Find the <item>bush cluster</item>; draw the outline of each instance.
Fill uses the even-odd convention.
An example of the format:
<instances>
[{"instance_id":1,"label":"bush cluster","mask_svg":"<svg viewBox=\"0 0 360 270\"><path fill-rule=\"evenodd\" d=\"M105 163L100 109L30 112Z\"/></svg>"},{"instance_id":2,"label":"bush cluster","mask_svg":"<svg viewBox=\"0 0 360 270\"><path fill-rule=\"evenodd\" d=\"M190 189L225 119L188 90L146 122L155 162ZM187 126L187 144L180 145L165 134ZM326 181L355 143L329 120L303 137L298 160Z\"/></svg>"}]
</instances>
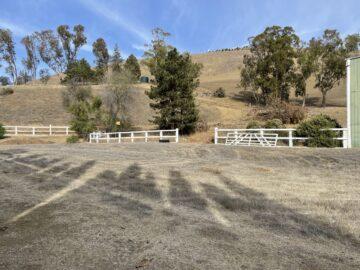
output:
<instances>
[{"instance_id":1,"label":"bush cluster","mask_svg":"<svg viewBox=\"0 0 360 270\"><path fill-rule=\"evenodd\" d=\"M295 135L297 137L308 137L309 139L305 141L304 145L310 147L337 147L341 146L341 142L333 139L340 136L339 132L335 131L327 130L333 128L341 128L341 125L334 119L326 115L320 115L316 116L309 120L302 122L297 128Z\"/></svg>"},{"instance_id":2,"label":"bush cluster","mask_svg":"<svg viewBox=\"0 0 360 270\"><path fill-rule=\"evenodd\" d=\"M69 137L66 139L66 142L70 144L77 143L79 142L79 137L75 135L73 135Z\"/></svg>"},{"instance_id":3,"label":"bush cluster","mask_svg":"<svg viewBox=\"0 0 360 270\"><path fill-rule=\"evenodd\" d=\"M3 96L10 95L14 93L14 90L11 88L2 88L4 89L0 89L0 95Z\"/></svg>"},{"instance_id":4,"label":"bush cluster","mask_svg":"<svg viewBox=\"0 0 360 270\"><path fill-rule=\"evenodd\" d=\"M284 102L273 102L266 110L259 113L259 116L267 120L272 119L280 119L283 124L297 124L304 120L306 116L306 112L304 108L300 106L294 105Z\"/></svg>"},{"instance_id":5,"label":"bush cluster","mask_svg":"<svg viewBox=\"0 0 360 270\"><path fill-rule=\"evenodd\" d=\"M225 97L225 92L224 88L220 87L214 91L213 95L214 97L223 98Z\"/></svg>"}]
</instances>

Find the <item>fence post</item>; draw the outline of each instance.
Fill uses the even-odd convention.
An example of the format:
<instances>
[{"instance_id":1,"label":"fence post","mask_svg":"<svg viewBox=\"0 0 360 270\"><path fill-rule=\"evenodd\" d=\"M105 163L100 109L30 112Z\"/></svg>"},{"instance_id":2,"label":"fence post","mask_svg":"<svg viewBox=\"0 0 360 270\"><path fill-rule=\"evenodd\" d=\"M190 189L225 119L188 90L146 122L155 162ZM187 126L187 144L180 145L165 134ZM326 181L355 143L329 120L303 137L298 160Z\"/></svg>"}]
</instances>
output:
<instances>
[{"instance_id":1,"label":"fence post","mask_svg":"<svg viewBox=\"0 0 360 270\"><path fill-rule=\"evenodd\" d=\"M32 130L32 135L35 135L35 127L33 127Z\"/></svg>"},{"instance_id":2,"label":"fence post","mask_svg":"<svg viewBox=\"0 0 360 270\"><path fill-rule=\"evenodd\" d=\"M19 127L15 126L15 135L18 135L18 128Z\"/></svg>"},{"instance_id":3,"label":"fence post","mask_svg":"<svg viewBox=\"0 0 360 270\"><path fill-rule=\"evenodd\" d=\"M119 132L118 135L118 143L121 143L121 132Z\"/></svg>"},{"instance_id":4,"label":"fence post","mask_svg":"<svg viewBox=\"0 0 360 270\"><path fill-rule=\"evenodd\" d=\"M91 145L92 141L93 133L90 133L89 136L89 142Z\"/></svg>"},{"instance_id":5,"label":"fence post","mask_svg":"<svg viewBox=\"0 0 360 270\"><path fill-rule=\"evenodd\" d=\"M52 133L52 125L50 123L49 128L49 134L51 137Z\"/></svg>"},{"instance_id":6,"label":"fence post","mask_svg":"<svg viewBox=\"0 0 360 270\"><path fill-rule=\"evenodd\" d=\"M289 130L289 147L293 147L293 131L291 130Z\"/></svg>"},{"instance_id":7,"label":"fence post","mask_svg":"<svg viewBox=\"0 0 360 270\"><path fill-rule=\"evenodd\" d=\"M99 133L100 132L96 133L96 142L99 143Z\"/></svg>"},{"instance_id":8,"label":"fence post","mask_svg":"<svg viewBox=\"0 0 360 270\"><path fill-rule=\"evenodd\" d=\"M111 142L110 141L110 134L107 134L107 143Z\"/></svg>"},{"instance_id":9,"label":"fence post","mask_svg":"<svg viewBox=\"0 0 360 270\"><path fill-rule=\"evenodd\" d=\"M260 136L263 137L264 137L264 130L262 128L260 131Z\"/></svg>"},{"instance_id":10,"label":"fence post","mask_svg":"<svg viewBox=\"0 0 360 270\"><path fill-rule=\"evenodd\" d=\"M343 148L348 148L348 137L349 139L348 129L345 130L344 128L342 131L342 138Z\"/></svg>"},{"instance_id":11,"label":"fence post","mask_svg":"<svg viewBox=\"0 0 360 270\"><path fill-rule=\"evenodd\" d=\"M134 134L135 133L131 132L131 141L133 144L134 140Z\"/></svg>"},{"instance_id":12,"label":"fence post","mask_svg":"<svg viewBox=\"0 0 360 270\"><path fill-rule=\"evenodd\" d=\"M178 143L179 141L179 130L180 129L176 128L176 141L174 142Z\"/></svg>"},{"instance_id":13,"label":"fence post","mask_svg":"<svg viewBox=\"0 0 360 270\"><path fill-rule=\"evenodd\" d=\"M70 134L69 133L69 127L66 127L66 135Z\"/></svg>"},{"instance_id":14,"label":"fence post","mask_svg":"<svg viewBox=\"0 0 360 270\"><path fill-rule=\"evenodd\" d=\"M145 131L145 142L148 142L148 133L149 132Z\"/></svg>"},{"instance_id":15,"label":"fence post","mask_svg":"<svg viewBox=\"0 0 360 270\"><path fill-rule=\"evenodd\" d=\"M214 142L216 144L218 144L218 128L216 127L215 129Z\"/></svg>"},{"instance_id":16,"label":"fence post","mask_svg":"<svg viewBox=\"0 0 360 270\"><path fill-rule=\"evenodd\" d=\"M163 136L163 131L161 129L160 134L160 140L164 139L162 138Z\"/></svg>"}]
</instances>

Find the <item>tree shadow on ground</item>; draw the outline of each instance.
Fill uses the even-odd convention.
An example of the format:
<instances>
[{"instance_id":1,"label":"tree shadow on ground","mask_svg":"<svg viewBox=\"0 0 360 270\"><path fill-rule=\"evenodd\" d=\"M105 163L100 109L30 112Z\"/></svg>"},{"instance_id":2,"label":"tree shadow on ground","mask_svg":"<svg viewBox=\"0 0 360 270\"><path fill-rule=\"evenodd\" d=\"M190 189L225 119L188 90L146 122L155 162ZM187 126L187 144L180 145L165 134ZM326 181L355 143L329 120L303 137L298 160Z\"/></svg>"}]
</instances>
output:
<instances>
[{"instance_id":1,"label":"tree shadow on ground","mask_svg":"<svg viewBox=\"0 0 360 270\"><path fill-rule=\"evenodd\" d=\"M19 156L18 154L24 154L24 151L18 151L14 152L7 152L6 156L12 155L9 159L5 160L0 163L0 173L15 175L31 183L31 188L36 188L40 190L50 191L57 190L64 187L84 174L97 163L94 160L86 161L79 165L71 168L71 162L55 165L63 160L58 158L52 159L40 154Z\"/></svg>"},{"instance_id":2,"label":"tree shadow on ground","mask_svg":"<svg viewBox=\"0 0 360 270\"><path fill-rule=\"evenodd\" d=\"M202 198L199 194L193 191L191 186L188 182L182 175L179 171L170 171L170 176L169 180L170 184L170 190L169 195L171 203L176 206L184 206L198 210L205 210L207 206L206 200Z\"/></svg>"},{"instance_id":3,"label":"tree shadow on ground","mask_svg":"<svg viewBox=\"0 0 360 270\"><path fill-rule=\"evenodd\" d=\"M99 193L101 201L109 205L120 207L125 210L129 211L138 218L151 215L153 208L148 203L144 202L144 198L152 201L161 199L162 195L160 190L156 186L155 178L152 173L148 173L143 177L142 168L137 164L132 164L121 173L117 174L113 171L107 170L99 174L96 178L91 181L89 186L82 188L82 192L92 192Z\"/></svg>"},{"instance_id":4,"label":"tree shadow on ground","mask_svg":"<svg viewBox=\"0 0 360 270\"><path fill-rule=\"evenodd\" d=\"M242 90L244 91L240 91L232 96L231 98L236 101L240 101L248 104L255 105L257 104L256 99L257 94L255 92L247 90Z\"/></svg>"},{"instance_id":5,"label":"tree shadow on ground","mask_svg":"<svg viewBox=\"0 0 360 270\"><path fill-rule=\"evenodd\" d=\"M142 178L142 171L141 167L137 164L132 164L123 172L119 176L114 172L109 170L105 171L98 176L103 179L106 185L108 185L113 190L117 190L131 193L135 193L150 199L155 200L161 199L161 192L156 185L155 178L152 173L148 173Z\"/></svg>"},{"instance_id":6,"label":"tree shadow on ground","mask_svg":"<svg viewBox=\"0 0 360 270\"><path fill-rule=\"evenodd\" d=\"M231 190L238 195L235 197L230 197L225 191L220 189L213 185L207 184L202 184L207 196L220 205L225 209L229 211L247 215L251 218L251 222L256 226L259 226L267 230L288 235L295 235L309 237L320 237L337 241L346 244L350 244L356 247L360 247L360 240L340 227L332 225L326 221L316 218L303 215L294 210L280 204L270 199L266 198L265 194L244 186L223 175L217 175L222 182Z\"/></svg>"}]
</instances>

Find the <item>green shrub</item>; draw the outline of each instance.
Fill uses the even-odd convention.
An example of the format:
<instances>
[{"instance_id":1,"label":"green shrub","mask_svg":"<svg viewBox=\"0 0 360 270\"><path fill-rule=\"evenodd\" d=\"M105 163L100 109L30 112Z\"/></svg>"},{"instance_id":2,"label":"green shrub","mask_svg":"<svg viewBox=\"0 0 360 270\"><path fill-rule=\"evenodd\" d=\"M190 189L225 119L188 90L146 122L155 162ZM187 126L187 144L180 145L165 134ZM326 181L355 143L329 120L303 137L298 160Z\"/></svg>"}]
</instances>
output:
<instances>
[{"instance_id":1,"label":"green shrub","mask_svg":"<svg viewBox=\"0 0 360 270\"><path fill-rule=\"evenodd\" d=\"M278 119L270 119L272 120L268 120L265 124L264 127L268 129L279 129L284 128L284 126L282 122L282 120Z\"/></svg>"},{"instance_id":2,"label":"green shrub","mask_svg":"<svg viewBox=\"0 0 360 270\"><path fill-rule=\"evenodd\" d=\"M75 135L73 135L69 137L66 139L66 142L70 144L74 143L78 143L79 141L79 137Z\"/></svg>"},{"instance_id":3,"label":"green shrub","mask_svg":"<svg viewBox=\"0 0 360 270\"><path fill-rule=\"evenodd\" d=\"M255 121L250 121L252 122L249 122L246 128L247 129L257 129L262 128L261 124L259 122Z\"/></svg>"},{"instance_id":4,"label":"green shrub","mask_svg":"<svg viewBox=\"0 0 360 270\"><path fill-rule=\"evenodd\" d=\"M217 89L216 89L213 95L214 97L223 98L225 97L225 90L221 87Z\"/></svg>"},{"instance_id":5,"label":"green shrub","mask_svg":"<svg viewBox=\"0 0 360 270\"><path fill-rule=\"evenodd\" d=\"M4 89L0 89L0 94L1 96L10 95L14 93L14 89L10 88L2 88Z\"/></svg>"},{"instance_id":6,"label":"green shrub","mask_svg":"<svg viewBox=\"0 0 360 270\"><path fill-rule=\"evenodd\" d=\"M341 142L333 139L339 136L339 132L335 131L326 130L326 129L337 128L341 128L340 124L334 119L326 115L321 115L316 116L309 120L302 122L298 127L295 133L295 137L308 137L309 139L305 141L304 145L311 147L337 147L341 146Z\"/></svg>"},{"instance_id":7,"label":"green shrub","mask_svg":"<svg viewBox=\"0 0 360 270\"><path fill-rule=\"evenodd\" d=\"M0 139L3 139L5 135L5 131L6 133L5 129L1 123L0 125Z\"/></svg>"},{"instance_id":8,"label":"green shrub","mask_svg":"<svg viewBox=\"0 0 360 270\"><path fill-rule=\"evenodd\" d=\"M81 60L73 62L72 62L68 65L66 70L65 73L65 77L62 81L62 83L83 83L81 84L92 82L96 79L96 75L95 71L92 70L90 65L85 59L81 59Z\"/></svg>"}]
</instances>

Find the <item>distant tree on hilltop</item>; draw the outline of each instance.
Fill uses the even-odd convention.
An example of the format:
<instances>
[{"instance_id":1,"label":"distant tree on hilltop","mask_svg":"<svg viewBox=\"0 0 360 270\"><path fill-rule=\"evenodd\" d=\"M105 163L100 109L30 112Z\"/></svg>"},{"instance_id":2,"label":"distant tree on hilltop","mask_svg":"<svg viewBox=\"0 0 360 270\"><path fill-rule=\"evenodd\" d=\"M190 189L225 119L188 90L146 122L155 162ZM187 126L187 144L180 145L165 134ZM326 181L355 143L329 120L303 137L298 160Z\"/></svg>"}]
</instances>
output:
<instances>
[{"instance_id":1,"label":"distant tree on hilltop","mask_svg":"<svg viewBox=\"0 0 360 270\"><path fill-rule=\"evenodd\" d=\"M250 50L251 54L244 56L244 63L245 66L241 73L241 85L246 88L251 87L253 91L261 90L262 102L267 103L274 99L279 99L285 101L289 101L289 93L291 88L294 84L296 76L295 72L296 70L295 60L297 56L297 49L300 43L300 40L291 27L286 27L275 26L271 27L267 27L264 32L250 39Z\"/></svg>"},{"instance_id":2,"label":"distant tree on hilltop","mask_svg":"<svg viewBox=\"0 0 360 270\"><path fill-rule=\"evenodd\" d=\"M346 73L346 64L345 60L347 56L347 52L343 45L343 42L338 31L326 29L323 35L318 41L319 45L319 50L316 61L316 67L315 74L316 82L315 87L319 89L322 94L322 107L326 107L326 99L327 93L336 85L334 84L339 84L340 80L345 77Z\"/></svg>"},{"instance_id":3,"label":"distant tree on hilltop","mask_svg":"<svg viewBox=\"0 0 360 270\"><path fill-rule=\"evenodd\" d=\"M21 41L21 42L24 46L26 51L26 58L23 59L22 62L25 67L30 73L33 80L35 80L37 75L37 70L40 60L38 56L36 40L36 36L33 34L34 35L29 35L24 37Z\"/></svg>"},{"instance_id":4,"label":"distant tree on hilltop","mask_svg":"<svg viewBox=\"0 0 360 270\"><path fill-rule=\"evenodd\" d=\"M16 57L15 44L13 40L12 32L8 29L0 29L0 59L4 60L7 64L6 71L11 77L14 84L17 84L17 79L18 75L16 61Z\"/></svg>"},{"instance_id":5,"label":"distant tree on hilltop","mask_svg":"<svg viewBox=\"0 0 360 270\"><path fill-rule=\"evenodd\" d=\"M119 48L117 44L115 44L115 46L113 54L110 59L110 65L113 72L120 72L122 70L122 66L123 60L121 56L121 54Z\"/></svg>"},{"instance_id":6,"label":"distant tree on hilltop","mask_svg":"<svg viewBox=\"0 0 360 270\"><path fill-rule=\"evenodd\" d=\"M66 68L66 62L63 51L60 44L59 40L52 30L45 30L40 32L36 32L35 34L38 41L38 50L41 60L53 71L58 74L64 72Z\"/></svg>"},{"instance_id":7,"label":"distant tree on hilltop","mask_svg":"<svg viewBox=\"0 0 360 270\"><path fill-rule=\"evenodd\" d=\"M81 47L86 44L87 40L86 36L84 34L84 30L85 30L84 26L80 25L75 25L73 28L73 33L69 31L70 27L67 25L62 25L58 26L57 31L59 39L63 49L66 61L66 65L67 65L75 61L76 61L78 52Z\"/></svg>"},{"instance_id":8,"label":"distant tree on hilltop","mask_svg":"<svg viewBox=\"0 0 360 270\"><path fill-rule=\"evenodd\" d=\"M105 40L102 38L98 38L93 44L93 52L95 56L96 60L96 76L98 81L99 81L103 80L106 73L108 69L108 66L110 58Z\"/></svg>"},{"instance_id":9,"label":"distant tree on hilltop","mask_svg":"<svg viewBox=\"0 0 360 270\"><path fill-rule=\"evenodd\" d=\"M126 70L132 75L133 81L137 81L139 80L141 75L141 71L139 63L136 57L132 54L131 54L126 61L124 65L124 69Z\"/></svg>"},{"instance_id":10,"label":"distant tree on hilltop","mask_svg":"<svg viewBox=\"0 0 360 270\"><path fill-rule=\"evenodd\" d=\"M156 72L157 67L163 62L166 57L168 52L174 48L173 46L167 44L166 40L171 34L167 32L160 28L156 28L152 30L152 35L153 37L150 44L148 44L144 45L149 49L145 50L143 63L149 68L151 74L154 75Z\"/></svg>"}]
</instances>

